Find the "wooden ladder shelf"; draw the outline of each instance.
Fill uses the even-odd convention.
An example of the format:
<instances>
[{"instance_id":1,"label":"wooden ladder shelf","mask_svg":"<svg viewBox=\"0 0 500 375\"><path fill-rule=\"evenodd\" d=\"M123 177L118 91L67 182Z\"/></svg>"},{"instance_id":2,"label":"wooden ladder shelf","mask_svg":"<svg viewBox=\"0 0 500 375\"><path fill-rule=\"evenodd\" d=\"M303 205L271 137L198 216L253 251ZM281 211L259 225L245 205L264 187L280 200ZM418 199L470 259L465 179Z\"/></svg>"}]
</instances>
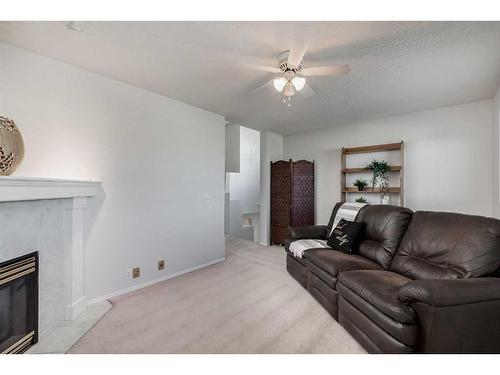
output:
<instances>
[{"instance_id":1,"label":"wooden ladder shelf","mask_svg":"<svg viewBox=\"0 0 500 375\"><path fill-rule=\"evenodd\" d=\"M389 187L389 194L399 194L399 202L400 206L404 206L404 141L397 143L382 144L357 147L352 147L342 148L341 155L341 171L340 175L341 187L341 201L346 202L348 193L358 193L362 194L367 193L381 193L381 189L376 187L375 188L367 187L361 191L358 191L357 187L350 187L346 186L347 175L357 173L372 173L364 167L347 168L347 156L350 155L366 153L372 153L392 151L400 151L400 165L394 165L390 166L390 172L395 172L399 173L399 187Z\"/></svg>"}]
</instances>

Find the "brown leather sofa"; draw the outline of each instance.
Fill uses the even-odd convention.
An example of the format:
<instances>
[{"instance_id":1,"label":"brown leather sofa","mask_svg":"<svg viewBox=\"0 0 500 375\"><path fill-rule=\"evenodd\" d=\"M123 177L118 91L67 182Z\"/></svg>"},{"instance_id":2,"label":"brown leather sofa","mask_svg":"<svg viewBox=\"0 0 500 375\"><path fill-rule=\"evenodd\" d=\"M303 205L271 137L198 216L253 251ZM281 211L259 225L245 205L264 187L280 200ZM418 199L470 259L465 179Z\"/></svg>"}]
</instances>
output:
<instances>
[{"instance_id":1,"label":"brown leather sofa","mask_svg":"<svg viewBox=\"0 0 500 375\"><path fill-rule=\"evenodd\" d=\"M333 249L307 249L302 259L294 258L288 251L289 244L294 240L308 238L326 239L340 204L336 204L328 226L290 228L290 238L287 244L287 270L370 353L500 353L500 237L500 221L490 218L452 213L413 211L403 207L375 205L364 207L356 220L366 222L365 236L356 255L349 255Z\"/></svg>"}]
</instances>

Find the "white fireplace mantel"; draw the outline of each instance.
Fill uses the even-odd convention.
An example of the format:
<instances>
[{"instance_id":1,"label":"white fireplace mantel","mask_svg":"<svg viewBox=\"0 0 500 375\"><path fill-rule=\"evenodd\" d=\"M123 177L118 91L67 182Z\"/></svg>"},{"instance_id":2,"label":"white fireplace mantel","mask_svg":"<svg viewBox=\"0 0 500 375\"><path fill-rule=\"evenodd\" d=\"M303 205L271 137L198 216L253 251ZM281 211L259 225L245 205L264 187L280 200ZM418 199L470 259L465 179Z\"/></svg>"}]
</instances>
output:
<instances>
[{"instance_id":1,"label":"white fireplace mantel","mask_svg":"<svg viewBox=\"0 0 500 375\"><path fill-rule=\"evenodd\" d=\"M70 204L66 205L64 233L65 254L64 289L65 309L64 313L66 320L73 320L86 309L86 299L84 277L85 273L84 249L85 211L88 199L97 195L101 182L40 178L2 177L0 179L0 203L42 200L65 199L71 200Z\"/></svg>"},{"instance_id":2,"label":"white fireplace mantel","mask_svg":"<svg viewBox=\"0 0 500 375\"><path fill-rule=\"evenodd\" d=\"M52 199L58 199L84 197L91 197L96 195L100 183L90 181L44 178L30 178L10 177L0 176L0 202L35 200Z\"/></svg>"}]
</instances>

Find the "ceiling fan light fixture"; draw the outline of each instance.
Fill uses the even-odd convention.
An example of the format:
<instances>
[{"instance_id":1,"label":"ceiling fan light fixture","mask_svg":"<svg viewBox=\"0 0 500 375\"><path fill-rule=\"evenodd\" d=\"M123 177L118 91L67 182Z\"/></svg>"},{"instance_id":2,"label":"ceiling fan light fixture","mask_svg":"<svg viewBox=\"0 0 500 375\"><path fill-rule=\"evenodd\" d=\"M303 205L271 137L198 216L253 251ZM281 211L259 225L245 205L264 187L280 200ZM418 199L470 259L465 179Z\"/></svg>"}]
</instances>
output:
<instances>
[{"instance_id":1,"label":"ceiling fan light fixture","mask_svg":"<svg viewBox=\"0 0 500 375\"><path fill-rule=\"evenodd\" d=\"M273 85L275 89L279 92L282 92L288 82L286 78L282 77L278 77L273 80Z\"/></svg>"},{"instance_id":2,"label":"ceiling fan light fixture","mask_svg":"<svg viewBox=\"0 0 500 375\"><path fill-rule=\"evenodd\" d=\"M295 95L295 91L294 87L290 81L288 81L284 87L283 93L284 95L289 97Z\"/></svg>"},{"instance_id":3,"label":"ceiling fan light fixture","mask_svg":"<svg viewBox=\"0 0 500 375\"><path fill-rule=\"evenodd\" d=\"M303 89L306 83L306 79L304 77L294 76L291 81L295 90L299 91Z\"/></svg>"}]
</instances>

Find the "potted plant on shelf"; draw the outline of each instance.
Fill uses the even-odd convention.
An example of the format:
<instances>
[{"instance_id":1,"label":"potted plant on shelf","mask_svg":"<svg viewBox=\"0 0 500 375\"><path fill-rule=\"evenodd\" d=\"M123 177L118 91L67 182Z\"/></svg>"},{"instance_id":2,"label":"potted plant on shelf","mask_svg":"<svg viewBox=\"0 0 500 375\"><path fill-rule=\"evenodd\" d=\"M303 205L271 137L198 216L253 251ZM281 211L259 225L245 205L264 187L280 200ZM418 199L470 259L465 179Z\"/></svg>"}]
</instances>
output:
<instances>
[{"instance_id":1,"label":"potted plant on shelf","mask_svg":"<svg viewBox=\"0 0 500 375\"><path fill-rule=\"evenodd\" d=\"M373 189L379 180L381 185L379 185L381 192L381 204L390 204L389 187L389 179L388 172L390 168L387 162L385 161L372 160L366 167L366 169L372 171L373 174L372 179L372 187Z\"/></svg>"},{"instance_id":2,"label":"potted plant on shelf","mask_svg":"<svg viewBox=\"0 0 500 375\"><path fill-rule=\"evenodd\" d=\"M352 184L358 188L358 191L363 191L364 189L368 184L368 182L366 180L362 179L356 179L354 183Z\"/></svg>"},{"instance_id":3,"label":"potted plant on shelf","mask_svg":"<svg viewBox=\"0 0 500 375\"><path fill-rule=\"evenodd\" d=\"M367 199L363 197L360 197L356 199L355 202L360 203L367 203Z\"/></svg>"}]
</instances>

